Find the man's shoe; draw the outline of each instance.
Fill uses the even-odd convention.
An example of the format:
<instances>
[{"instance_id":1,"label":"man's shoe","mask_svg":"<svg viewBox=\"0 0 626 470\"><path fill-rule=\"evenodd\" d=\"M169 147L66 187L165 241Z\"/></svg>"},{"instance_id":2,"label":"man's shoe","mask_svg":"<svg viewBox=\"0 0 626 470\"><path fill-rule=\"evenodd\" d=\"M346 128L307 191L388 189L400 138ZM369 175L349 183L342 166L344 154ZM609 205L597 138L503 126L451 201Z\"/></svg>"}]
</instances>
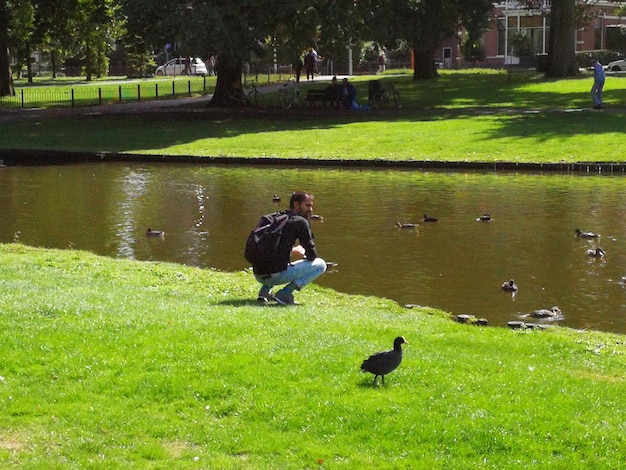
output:
<instances>
[{"instance_id":1,"label":"man's shoe","mask_svg":"<svg viewBox=\"0 0 626 470\"><path fill-rule=\"evenodd\" d=\"M266 304L275 299L269 288L263 287L259 291L257 299L258 304L259 303Z\"/></svg>"},{"instance_id":2,"label":"man's shoe","mask_svg":"<svg viewBox=\"0 0 626 470\"><path fill-rule=\"evenodd\" d=\"M293 295L291 292L284 290L286 289L281 289L281 290L277 292L274 296L274 300L281 305L296 305Z\"/></svg>"}]
</instances>

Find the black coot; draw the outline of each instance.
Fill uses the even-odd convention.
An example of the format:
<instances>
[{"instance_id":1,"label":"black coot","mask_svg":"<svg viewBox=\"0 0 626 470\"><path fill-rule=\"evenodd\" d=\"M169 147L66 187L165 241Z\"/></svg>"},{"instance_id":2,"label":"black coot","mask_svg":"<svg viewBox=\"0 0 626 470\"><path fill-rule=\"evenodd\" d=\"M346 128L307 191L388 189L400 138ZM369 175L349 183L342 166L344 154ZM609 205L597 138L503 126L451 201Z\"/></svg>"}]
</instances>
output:
<instances>
[{"instance_id":1,"label":"black coot","mask_svg":"<svg viewBox=\"0 0 626 470\"><path fill-rule=\"evenodd\" d=\"M402 350L402 344L408 344L404 337L400 336L394 340L394 350L378 352L372 355L361 363L361 372L368 372L374 374L374 385L376 385L378 376L382 376L382 382L384 385L384 376L395 370L400 364L402 360L403 351Z\"/></svg>"}]
</instances>

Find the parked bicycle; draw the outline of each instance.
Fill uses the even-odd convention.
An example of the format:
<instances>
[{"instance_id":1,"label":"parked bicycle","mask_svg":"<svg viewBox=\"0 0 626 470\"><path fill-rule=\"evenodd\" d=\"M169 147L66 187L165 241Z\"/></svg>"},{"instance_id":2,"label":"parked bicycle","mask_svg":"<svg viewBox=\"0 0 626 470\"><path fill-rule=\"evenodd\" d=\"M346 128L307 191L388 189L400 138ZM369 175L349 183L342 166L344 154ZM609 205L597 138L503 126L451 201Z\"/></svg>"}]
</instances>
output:
<instances>
[{"instance_id":1,"label":"parked bicycle","mask_svg":"<svg viewBox=\"0 0 626 470\"><path fill-rule=\"evenodd\" d=\"M300 89L294 81L289 81L282 86L279 90L279 96L281 105L284 109L288 109L294 106L301 106L303 102L300 92Z\"/></svg>"},{"instance_id":2,"label":"parked bicycle","mask_svg":"<svg viewBox=\"0 0 626 470\"><path fill-rule=\"evenodd\" d=\"M264 104L264 95L257 88L255 84L249 87L247 91L243 89L241 83L237 82L232 88L226 88L224 96L224 104L228 105L232 103L238 106L247 106L262 107Z\"/></svg>"},{"instance_id":3,"label":"parked bicycle","mask_svg":"<svg viewBox=\"0 0 626 470\"><path fill-rule=\"evenodd\" d=\"M370 107L377 109L383 109L392 106L398 108L402 107L399 93L397 92L393 83L386 85L377 85L372 91L370 102Z\"/></svg>"}]
</instances>

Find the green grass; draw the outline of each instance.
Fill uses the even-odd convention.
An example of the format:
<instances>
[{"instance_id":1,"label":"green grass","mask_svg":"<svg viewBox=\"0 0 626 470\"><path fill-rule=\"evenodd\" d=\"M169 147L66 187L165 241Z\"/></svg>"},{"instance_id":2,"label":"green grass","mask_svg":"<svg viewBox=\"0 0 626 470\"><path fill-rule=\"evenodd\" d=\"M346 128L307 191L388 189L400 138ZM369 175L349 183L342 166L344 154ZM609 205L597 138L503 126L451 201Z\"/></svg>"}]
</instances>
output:
<instances>
[{"instance_id":1,"label":"green grass","mask_svg":"<svg viewBox=\"0 0 626 470\"><path fill-rule=\"evenodd\" d=\"M608 77L605 94L606 110L591 111L589 91L591 80L588 76L565 80L546 80L531 74L508 74L501 72L474 71L463 73L445 73L437 80L414 82L409 75L383 76L382 80L395 82L402 96L403 108L399 110L344 112L302 109L285 111L278 107L276 92L266 95L267 109L225 113L204 108L196 108L175 114L151 113L140 115L107 115L9 120L0 123L2 138L0 149L54 149L97 152L101 151L177 155L370 160L429 160L483 162L624 162L624 157L618 144L623 135L624 107L626 100L626 78ZM354 78L360 97L367 96L368 77ZM303 88L324 86L316 82Z\"/></svg>"},{"instance_id":2,"label":"green grass","mask_svg":"<svg viewBox=\"0 0 626 470\"><path fill-rule=\"evenodd\" d=\"M151 79L126 81L122 80L111 82L104 80L93 81L61 79L49 80L40 80L31 84L24 83L16 87L16 97L0 97L0 106L12 108L21 108L76 107L129 102L141 100L148 100L199 95L212 92L215 86L215 78L209 77L165 77Z\"/></svg>"},{"instance_id":3,"label":"green grass","mask_svg":"<svg viewBox=\"0 0 626 470\"><path fill-rule=\"evenodd\" d=\"M83 252L38 249L10 243L0 246L0 447L0 463L3 468L294 468L425 468L458 469L481 468L619 468L623 466L626 346L624 336L553 328L548 331L517 331L461 325L448 320L443 312L426 309L403 309L389 300L339 294L313 285L298 294L301 306L290 308L256 306L257 286L250 273L225 273L170 264L107 259ZM390 347L394 337L401 334L409 341L402 366L381 387L371 387L372 377L359 373L359 364L369 353Z\"/></svg>"}]
</instances>

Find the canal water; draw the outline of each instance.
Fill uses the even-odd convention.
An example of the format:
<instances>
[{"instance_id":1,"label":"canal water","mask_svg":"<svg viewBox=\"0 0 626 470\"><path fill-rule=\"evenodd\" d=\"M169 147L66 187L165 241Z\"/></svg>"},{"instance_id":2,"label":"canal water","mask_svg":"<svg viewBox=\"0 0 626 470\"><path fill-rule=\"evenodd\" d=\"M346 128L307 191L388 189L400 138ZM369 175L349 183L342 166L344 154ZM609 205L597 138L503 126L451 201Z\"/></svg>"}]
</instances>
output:
<instances>
[{"instance_id":1,"label":"canal water","mask_svg":"<svg viewBox=\"0 0 626 470\"><path fill-rule=\"evenodd\" d=\"M338 263L338 269L320 278L318 283L342 292L385 297L404 304L431 306L457 314L464 313L486 318L491 325L504 325L528 312L557 305L563 312L562 326L626 333L626 286L620 281L626 274L626 179L620 176L379 170L283 169L219 166L110 163L55 166L0 168L0 242L18 241L33 246L81 249L116 258L166 261L227 271L243 270L248 266L241 252L248 233L261 214L285 207L293 190L308 190L315 195L314 211L324 219L311 221L321 257ZM576 238L575 228L602 234L598 241ZM520 288L515 296L503 291L500 285L512 278ZM147 227L166 231L164 240L145 236ZM607 252L603 259L589 258L587 251L600 246ZM420 223L416 229L399 229L395 223ZM492 222L477 222L478 216L488 212ZM424 214L438 218L437 222L421 223ZM274 193L282 197L281 203L272 202Z\"/></svg>"}]
</instances>

